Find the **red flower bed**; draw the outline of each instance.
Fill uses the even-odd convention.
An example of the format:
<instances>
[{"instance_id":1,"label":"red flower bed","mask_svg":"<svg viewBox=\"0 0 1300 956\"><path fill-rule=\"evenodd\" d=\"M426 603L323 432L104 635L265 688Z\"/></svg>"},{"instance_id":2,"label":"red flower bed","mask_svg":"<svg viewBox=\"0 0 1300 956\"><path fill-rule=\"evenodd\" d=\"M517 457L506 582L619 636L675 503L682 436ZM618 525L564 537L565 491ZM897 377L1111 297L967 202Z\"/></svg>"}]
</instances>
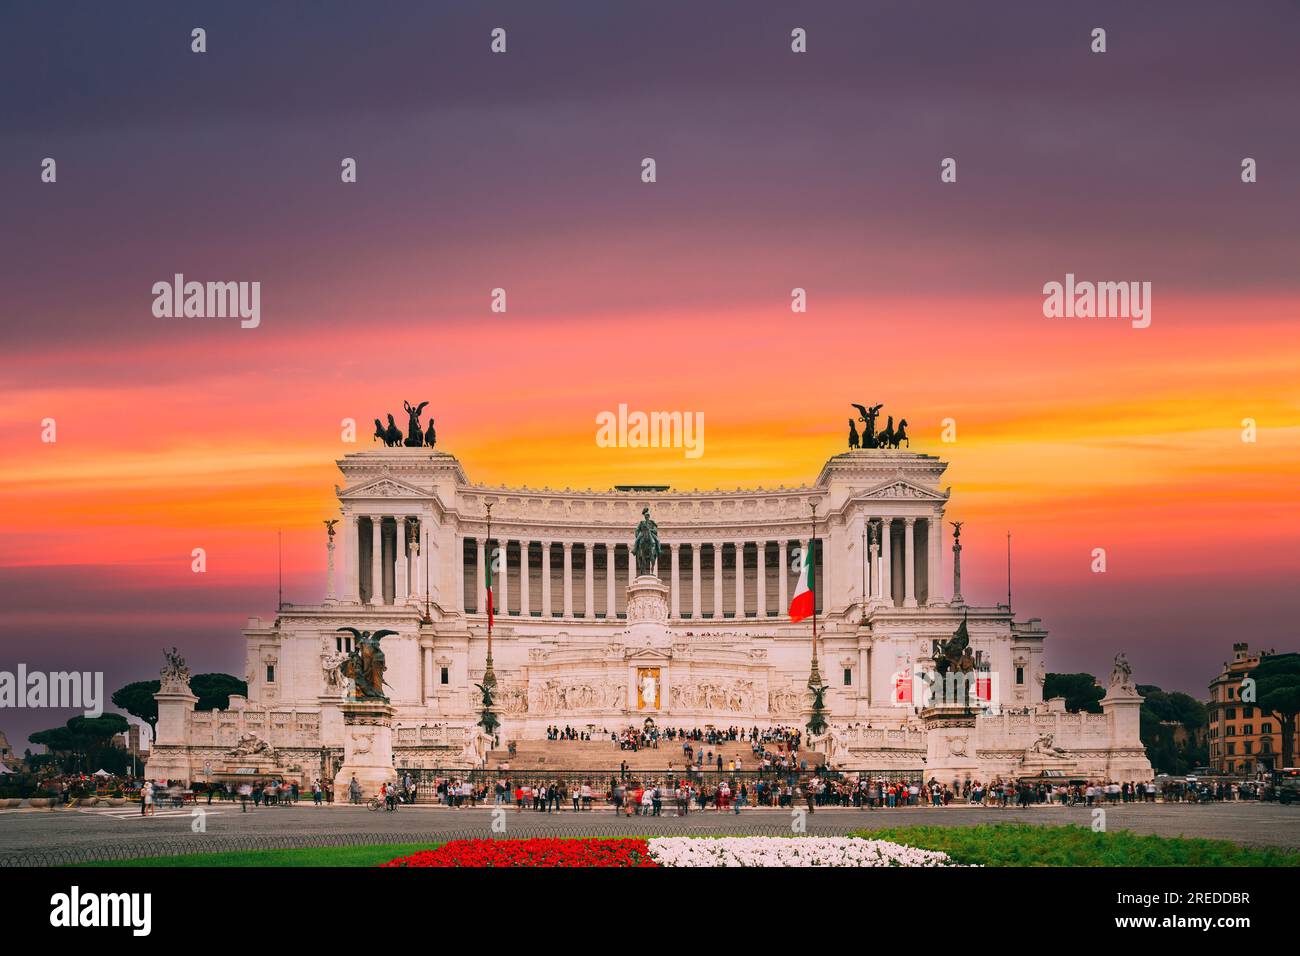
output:
<instances>
[{"instance_id":1,"label":"red flower bed","mask_svg":"<svg viewBox=\"0 0 1300 956\"><path fill-rule=\"evenodd\" d=\"M644 839L561 839L535 838L520 840L475 839L451 841L433 850L423 851L383 863L384 867L658 867Z\"/></svg>"}]
</instances>

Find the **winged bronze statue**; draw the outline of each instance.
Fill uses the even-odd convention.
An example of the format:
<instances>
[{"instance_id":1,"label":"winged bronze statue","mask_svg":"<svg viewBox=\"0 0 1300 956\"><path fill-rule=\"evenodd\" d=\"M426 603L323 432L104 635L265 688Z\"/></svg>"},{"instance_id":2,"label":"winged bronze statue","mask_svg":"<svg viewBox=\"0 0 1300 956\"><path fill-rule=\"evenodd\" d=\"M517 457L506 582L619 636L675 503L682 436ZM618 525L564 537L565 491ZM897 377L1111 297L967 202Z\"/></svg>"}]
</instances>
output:
<instances>
[{"instance_id":1,"label":"winged bronze statue","mask_svg":"<svg viewBox=\"0 0 1300 956\"><path fill-rule=\"evenodd\" d=\"M403 445L410 447L421 447L424 443L424 432L419 420L424 408L428 405L428 401L422 402L417 406L413 406L404 399L403 406L408 415L408 435Z\"/></svg>"},{"instance_id":2,"label":"winged bronze statue","mask_svg":"<svg viewBox=\"0 0 1300 956\"><path fill-rule=\"evenodd\" d=\"M860 448L873 448L878 447L875 435L875 421L884 404L879 404L869 407L856 403L849 403L859 412L860 420L865 424L860 439Z\"/></svg>"},{"instance_id":3,"label":"winged bronze statue","mask_svg":"<svg viewBox=\"0 0 1300 956\"><path fill-rule=\"evenodd\" d=\"M383 693L385 660L379 641L385 636L398 635L398 631L383 629L372 632L349 627L340 627L337 631L351 633L354 637L353 651L339 664L339 672L341 676L351 679L354 683L353 699L359 701L387 701L388 697Z\"/></svg>"}]
</instances>

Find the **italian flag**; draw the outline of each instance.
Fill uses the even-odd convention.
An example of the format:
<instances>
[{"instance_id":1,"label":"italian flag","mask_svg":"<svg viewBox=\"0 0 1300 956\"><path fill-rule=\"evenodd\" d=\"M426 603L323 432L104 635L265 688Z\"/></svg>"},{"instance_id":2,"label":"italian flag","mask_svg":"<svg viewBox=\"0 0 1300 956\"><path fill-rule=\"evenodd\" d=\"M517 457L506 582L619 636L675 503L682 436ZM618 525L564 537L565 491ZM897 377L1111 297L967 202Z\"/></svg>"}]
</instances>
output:
<instances>
[{"instance_id":1,"label":"italian flag","mask_svg":"<svg viewBox=\"0 0 1300 956\"><path fill-rule=\"evenodd\" d=\"M814 564L811 543L803 550L803 558L797 586L789 607L789 614L792 621L797 622L813 615L815 606L814 579Z\"/></svg>"},{"instance_id":2,"label":"italian flag","mask_svg":"<svg viewBox=\"0 0 1300 956\"><path fill-rule=\"evenodd\" d=\"M489 548L489 553L485 565L486 606L489 631L492 627L494 618L494 599L493 592L492 557Z\"/></svg>"}]
</instances>

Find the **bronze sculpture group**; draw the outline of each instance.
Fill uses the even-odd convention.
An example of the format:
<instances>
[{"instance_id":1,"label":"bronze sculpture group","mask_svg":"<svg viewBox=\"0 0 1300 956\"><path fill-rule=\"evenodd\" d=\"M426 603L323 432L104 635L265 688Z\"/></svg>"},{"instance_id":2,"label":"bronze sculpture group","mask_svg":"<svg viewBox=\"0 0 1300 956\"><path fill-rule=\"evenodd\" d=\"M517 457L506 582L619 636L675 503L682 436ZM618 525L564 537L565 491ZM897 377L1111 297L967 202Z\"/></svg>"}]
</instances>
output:
<instances>
[{"instance_id":1,"label":"bronze sculpture group","mask_svg":"<svg viewBox=\"0 0 1300 956\"><path fill-rule=\"evenodd\" d=\"M946 690L948 674L952 673L961 677L954 689L960 692L960 699L946 702L969 705L972 680L970 676L978 667L971 648L966 614L951 640L936 643L934 654L934 668L940 679L941 684Z\"/></svg>"},{"instance_id":2,"label":"bronze sculpture group","mask_svg":"<svg viewBox=\"0 0 1300 956\"><path fill-rule=\"evenodd\" d=\"M849 403L859 411L859 420L864 425L860 434L854 419L849 419L849 436L848 440L850 449L898 448L905 443L910 447L910 438L906 432L907 420L903 417L895 428L893 416L888 416L886 427L878 433L875 428L876 419L883 405L879 404L869 407L855 403Z\"/></svg>"},{"instance_id":3,"label":"bronze sculpture group","mask_svg":"<svg viewBox=\"0 0 1300 956\"><path fill-rule=\"evenodd\" d=\"M352 699L356 701L375 701L386 702L388 698L383 691L384 683L385 657L379 643L382 637L399 633L392 630L362 631L349 627L340 627L338 631L351 633L354 637L353 650L338 664L338 674L353 681Z\"/></svg>"},{"instance_id":4,"label":"bronze sculpture group","mask_svg":"<svg viewBox=\"0 0 1300 956\"><path fill-rule=\"evenodd\" d=\"M387 447L434 447L436 443L436 435L433 417L430 418L427 429L422 429L419 419L428 402L422 402L417 406L413 406L405 400L403 406L408 415L408 431L405 439L392 414L387 414L387 427L379 418L373 419L376 426L373 439L382 440Z\"/></svg>"}]
</instances>

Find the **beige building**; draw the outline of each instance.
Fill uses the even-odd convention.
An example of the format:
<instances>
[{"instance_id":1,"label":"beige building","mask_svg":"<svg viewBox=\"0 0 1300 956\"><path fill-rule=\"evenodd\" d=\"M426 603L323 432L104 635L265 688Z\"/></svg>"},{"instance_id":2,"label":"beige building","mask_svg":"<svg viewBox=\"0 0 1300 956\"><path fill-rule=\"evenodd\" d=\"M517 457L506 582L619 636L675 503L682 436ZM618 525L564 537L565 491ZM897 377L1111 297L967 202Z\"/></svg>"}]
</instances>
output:
<instances>
[{"instance_id":1,"label":"beige building","mask_svg":"<svg viewBox=\"0 0 1300 956\"><path fill-rule=\"evenodd\" d=\"M1283 766L1281 717L1242 699L1242 680L1271 650L1252 654L1246 642L1233 643L1233 659L1225 662L1223 670L1209 685L1208 725L1209 759L1211 768L1220 774L1249 775Z\"/></svg>"}]
</instances>

